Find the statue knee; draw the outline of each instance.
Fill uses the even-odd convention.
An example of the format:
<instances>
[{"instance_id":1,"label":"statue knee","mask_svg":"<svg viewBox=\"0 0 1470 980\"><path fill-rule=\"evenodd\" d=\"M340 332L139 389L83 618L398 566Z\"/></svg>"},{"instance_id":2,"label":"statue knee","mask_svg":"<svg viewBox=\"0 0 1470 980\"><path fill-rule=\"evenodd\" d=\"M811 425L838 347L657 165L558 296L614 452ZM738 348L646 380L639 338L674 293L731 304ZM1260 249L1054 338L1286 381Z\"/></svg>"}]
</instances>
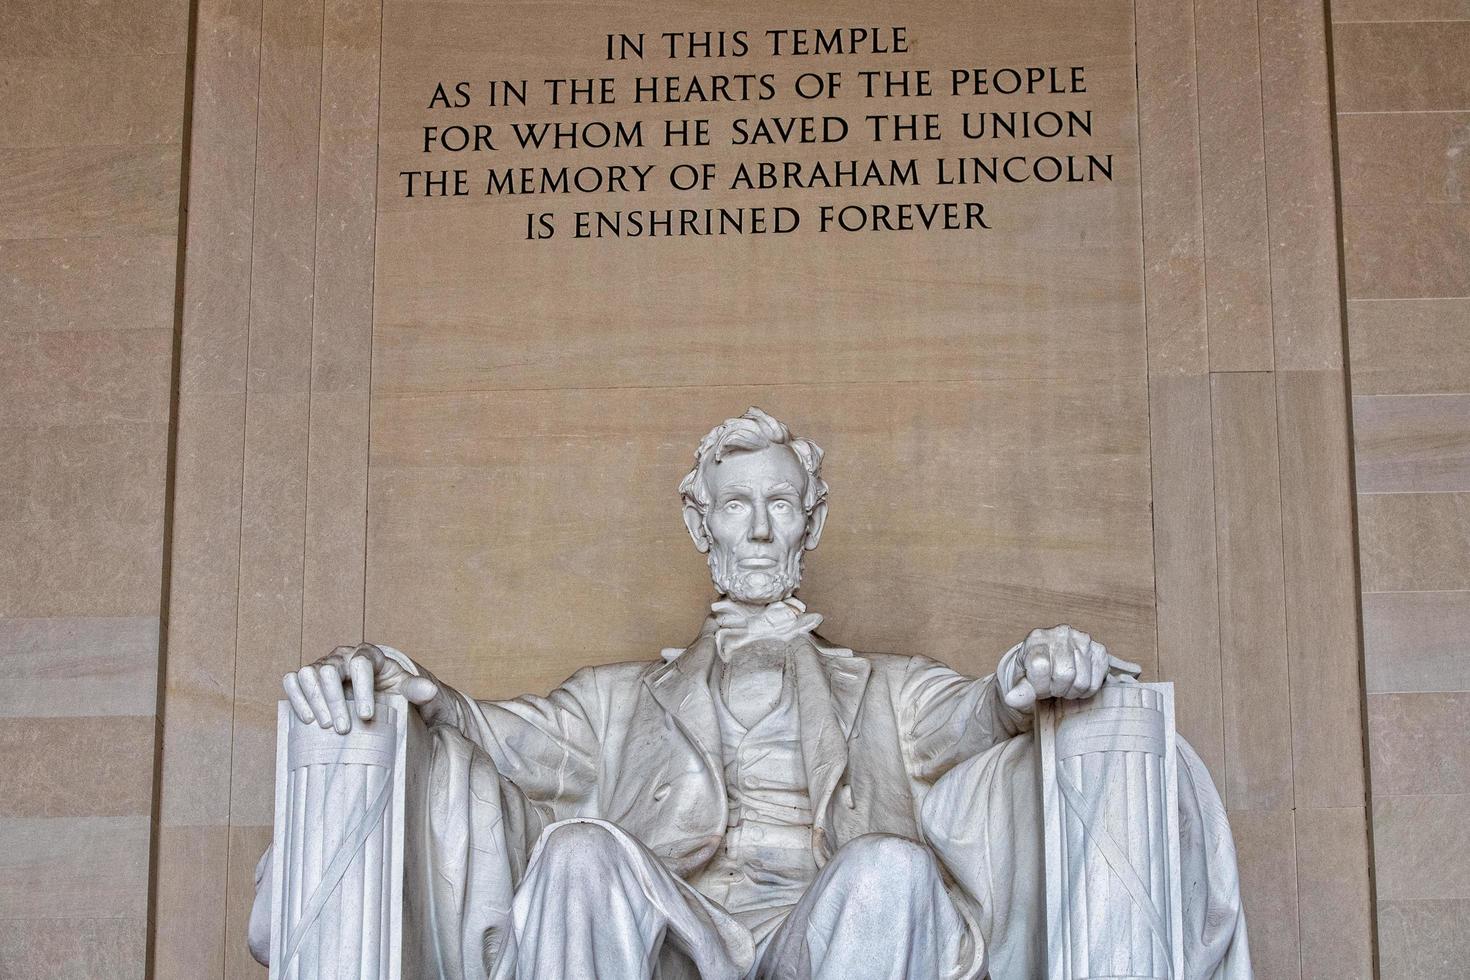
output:
<instances>
[{"instance_id":1,"label":"statue knee","mask_svg":"<svg viewBox=\"0 0 1470 980\"><path fill-rule=\"evenodd\" d=\"M569 822L550 828L543 843L539 863L546 873L557 875L597 873L615 866L619 856L619 845L613 834L604 827L584 822Z\"/></svg>"},{"instance_id":2,"label":"statue knee","mask_svg":"<svg viewBox=\"0 0 1470 980\"><path fill-rule=\"evenodd\" d=\"M852 840L840 849L834 858L834 873L851 887L872 888L874 894L882 895L900 888L927 886L939 875L937 864L929 849L912 840L890 834L869 834Z\"/></svg>"}]
</instances>

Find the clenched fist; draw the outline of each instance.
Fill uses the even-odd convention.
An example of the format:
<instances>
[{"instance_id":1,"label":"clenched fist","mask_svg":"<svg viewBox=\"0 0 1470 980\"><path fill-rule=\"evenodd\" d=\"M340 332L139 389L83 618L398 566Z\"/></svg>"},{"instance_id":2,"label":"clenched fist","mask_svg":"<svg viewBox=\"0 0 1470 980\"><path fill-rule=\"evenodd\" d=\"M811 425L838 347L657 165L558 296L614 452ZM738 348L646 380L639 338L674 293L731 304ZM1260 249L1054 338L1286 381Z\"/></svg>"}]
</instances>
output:
<instances>
[{"instance_id":1,"label":"clenched fist","mask_svg":"<svg viewBox=\"0 0 1470 980\"><path fill-rule=\"evenodd\" d=\"M1049 698L1084 699L1096 693L1108 676L1110 657L1106 648L1087 633L1065 625L1033 630L1019 647L1008 678L1010 685L1003 696L1006 704L1019 711L1030 712L1038 700Z\"/></svg>"},{"instance_id":2,"label":"clenched fist","mask_svg":"<svg viewBox=\"0 0 1470 980\"><path fill-rule=\"evenodd\" d=\"M374 715L374 691L399 693L428 716L440 693L438 685L432 679L414 674L389 657L376 645L365 643L355 646L341 646L322 659L284 676L283 685L293 709L301 721L345 734L351 730L353 712L349 710L347 688L358 718L369 721Z\"/></svg>"}]
</instances>

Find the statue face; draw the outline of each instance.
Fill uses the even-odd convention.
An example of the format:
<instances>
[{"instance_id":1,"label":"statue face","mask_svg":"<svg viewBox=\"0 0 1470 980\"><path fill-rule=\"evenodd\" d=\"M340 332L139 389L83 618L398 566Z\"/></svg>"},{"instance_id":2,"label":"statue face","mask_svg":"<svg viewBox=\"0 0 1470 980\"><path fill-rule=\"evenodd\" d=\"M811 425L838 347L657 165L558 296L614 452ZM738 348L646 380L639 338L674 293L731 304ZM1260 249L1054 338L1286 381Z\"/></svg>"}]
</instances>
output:
<instances>
[{"instance_id":1,"label":"statue face","mask_svg":"<svg viewBox=\"0 0 1470 980\"><path fill-rule=\"evenodd\" d=\"M794 452L785 445L772 445L759 451L734 453L706 468L705 478L711 504L702 521L712 579L720 592L734 600L749 603L771 603L788 597L800 586L802 550L814 547L820 522L810 522L802 506L807 474Z\"/></svg>"}]
</instances>

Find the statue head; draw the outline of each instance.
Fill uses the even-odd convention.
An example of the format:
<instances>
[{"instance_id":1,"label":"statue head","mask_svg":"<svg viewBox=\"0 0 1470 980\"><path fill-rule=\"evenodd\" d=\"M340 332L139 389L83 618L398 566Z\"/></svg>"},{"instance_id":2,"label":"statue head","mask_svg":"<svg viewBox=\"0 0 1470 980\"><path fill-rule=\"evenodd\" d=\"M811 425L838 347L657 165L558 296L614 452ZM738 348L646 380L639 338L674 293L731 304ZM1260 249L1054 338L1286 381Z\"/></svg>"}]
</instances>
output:
<instances>
[{"instance_id":1,"label":"statue head","mask_svg":"<svg viewBox=\"0 0 1470 980\"><path fill-rule=\"evenodd\" d=\"M814 442L792 436L786 425L754 406L740 417L726 420L706 434L695 453L695 466L680 483L684 522L699 551L707 555L713 581L720 594L742 603L771 603L791 596L800 585L803 552L816 548L825 522L827 486L819 474L823 452Z\"/></svg>"}]
</instances>

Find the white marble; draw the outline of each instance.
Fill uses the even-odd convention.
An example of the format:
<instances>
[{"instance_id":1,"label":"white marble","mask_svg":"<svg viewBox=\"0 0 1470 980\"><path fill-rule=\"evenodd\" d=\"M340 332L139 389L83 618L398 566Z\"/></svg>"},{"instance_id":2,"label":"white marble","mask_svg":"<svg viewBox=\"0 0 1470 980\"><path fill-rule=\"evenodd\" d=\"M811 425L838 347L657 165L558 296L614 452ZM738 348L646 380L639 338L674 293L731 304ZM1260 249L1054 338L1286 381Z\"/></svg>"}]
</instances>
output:
<instances>
[{"instance_id":1,"label":"white marble","mask_svg":"<svg viewBox=\"0 0 1470 980\"><path fill-rule=\"evenodd\" d=\"M1045 846L1047 949L1047 980L1083 980L1090 977L1159 978L1183 976L1182 906L1180 897L1177 765L1172 685L1114 681L1086 701L1052 701L1039 706L1036 723L1040 754Z\"/></svg>"},{"instance_id":2,"label":"white marble","mask_svg":"<svg viewBox=\"0 0 1470 980\"><path fill-rule=\"evenodd\" d=\"M271 980L303 980L325 976L340 980L384 980L422 975L429 964L412 961L416 944L404 941L404 911L421 907L419 853L406 845L421 829L423 779L429 767L426 733L404 698L395 694L379 694L372 719L360 721L347 735L299 719L285 700L279 706L273 843L259 871L258 887L271 895L269 907L260 902L251 923L250 942L256 952L268 949Z\"/></svg>"},{"instance_id":3,"label":"white marble","mask_svg":"<svg viewBox=\"0 0 1470 980\"><path fill-rule=\"evenodd\" d=\"M1197 758L1173 733L1172 699L1086 633L1064 626L1035 630L1000 657L996 674L971 679L922 656L856 653L819 635L820 617L797 599L805 554L819 546L827 511L821 450L757 408L710 431L680 487L685 522L720 594L697 638L654 661L584 668L549 695L483 703L450 688L406 654L374 644L343 648L285 677L273 887L259 889L251 936L257 957L280 960L287 945L300 946L282 977L390 977L395 963L432 964L422 975L469 980L747 978L1079 980L1094 976L1242 980L1251 976L1229 830L1219 798ZM406 713L428 724L422 756L391 755L389 770L424 782L378 815L371 768L390 758L386 743L362 736L400 730ZM374 820L422 821L422 833L404 829L404 861L375 866L371 845L339 859L343 842L356 846L365 812ZM337 866L348 870L309 929L297 900ZM387 693L415 707L399 713L380 699ZM343 774L327 787L315 764Z\"/></svg>"}]
</instances>

